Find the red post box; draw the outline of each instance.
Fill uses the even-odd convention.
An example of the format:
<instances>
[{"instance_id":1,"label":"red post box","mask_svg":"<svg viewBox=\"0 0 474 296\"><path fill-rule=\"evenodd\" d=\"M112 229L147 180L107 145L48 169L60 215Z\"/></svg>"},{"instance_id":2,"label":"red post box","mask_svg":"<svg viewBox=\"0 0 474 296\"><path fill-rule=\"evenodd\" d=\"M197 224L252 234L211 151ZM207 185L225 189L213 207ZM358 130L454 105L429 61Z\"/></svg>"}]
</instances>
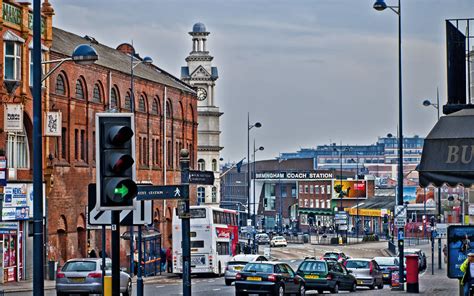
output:
<instances>
[{"instance_id":1,"label":"red post box","mask_svg":"<svg viewBox=\"0 0 474 296\"><path fill-rule=\"evenodd\" d=\"M409 293L419 293L419 276L418 278L419 270L418 255L412 254L405 256L406 260L406 281L407 285L406 290Z\"/></svg>"}]
</instances>

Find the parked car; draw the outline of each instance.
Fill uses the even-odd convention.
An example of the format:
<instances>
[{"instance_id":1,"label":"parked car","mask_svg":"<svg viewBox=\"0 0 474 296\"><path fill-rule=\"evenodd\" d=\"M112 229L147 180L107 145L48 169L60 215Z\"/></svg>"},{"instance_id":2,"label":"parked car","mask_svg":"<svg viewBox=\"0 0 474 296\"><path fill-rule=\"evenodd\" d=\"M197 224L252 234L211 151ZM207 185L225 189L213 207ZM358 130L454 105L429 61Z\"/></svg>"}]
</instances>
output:
<instances>
[{"instance_id":1,"label":"parked car","mask_svg":"<svg viewBox=\"0 0 474 296\"><path fill-rule=\"evenodd\" d=\"M274 247L281 246L287 246L287 242L285 238L282 236L274 236L270 242L270 246Z\"/></svg>"},{"instance_id":2,"label":"parked car","mask_svg":"<svg viewBox=\"0 0 474 296\"><path fill-rule=\"evenodd\" d=\"M307 291L312 290L317 290L320 295L325 291L329 291L332 293L338 293L339 290L348 290L353 292L356 291L357 286L356 279L350 270L349 271L342 265L336 261L330 260L306 259L298 266L297 274L304 278Z\"/></svg>"},{"instance_id":3,"label":"parked car","mask_svg":"<svg viewBox=\"0 0 474 296\"><path fill-rule=\"evenodd\" d=\"M397 257L374 257L373 259L375 260L381 269L383 274L383 282L386 284L390 284L391 286L391 279L393 270L394 271L398 271L399 269L399 262Z\"/></svg>"},{"instance_id":4,"label":"parked car","mask_svg":"<svg viewBox=\"0 0 474 296\"><path fill-rule=\"evenodd\" d=\"M375 260L371 259L348 259L345 263L346 268L352 271L357 280L357 286L366 286L371 289L375 289L376 285L379 289L383 289L384 285L383 280L383 274L381 269Z\"/></svg>"},{"instance_id":5,"label":"parked car","mask_svg":"<svg viewBox=\"0 0 474 296\"><path fill-rule=\"evenodd\" d=\"M79 293L92 294L102 294L102 281L101 258L79 258L68 260L61 269L57 272L56 281L56 287L57 295L60 296ZM132 281L129 274L122 271L120 273L120 292L125 296L132 296ZM107 258L106 261L106 275L111 275L112 263L111 259Z\"/></svg>"},{"instance_id":6,"label":"parked car","mask_svg":"<svg viewBox=\"0 0 474 296\"><path fill-rule=\"evenodd\" d=\"M420 249L405 249L404 251L404 255L413 254L418 255L419 269L419 271L422 271L426 269L427 267L427 262L425 253Z\"/></svg>"},{"instance_id":7,"label":"parked car","mask_svg":"<svg viewBox=\"0 0 474 296\"><path fill-rule=\"evenodd\" d=\"M345 253L344 253L340 251L333 251L331 252L326 252L322 257L322 259L327 260L327 259L331 260L332 259L337 261L343 264L346 260L350 258L351 257L346 256Z\"/></svg>"},{"instance_id":8,"label":"parked car","mask_svg":"<svg viewBox=\"0 0 474 296\"><path fill-rule=\"evenodd\" d=\"M228 263L225 272L224 276L226 285L229 286L235 281L236 274L243 269L245 265L249 262L253 262L268 261L268 260L265 256L261 255L243 254L239 255L237 255L232 258Z\"/></svg>"},{"instance_id":9,"label":"parked car","mask_svg":"<svg viewBox=\"0 0 474 296\"><path fill-rule=\"evenodd\" d=\"M301 296L305 295L305 280L295 273L291 267L287 264L279 262L267 262L251 262L245 265L242 271L236 274L235 288L236 296L252 294L266 294L282 296L286 294L296 294Z\"/></svg>"},{"instance_id":10,"label":"parked car","mask_svg":"<svg viewBox=\"0 0 474 296\"><path fill-rule=\"evenodd\" d=\"M270 243L270 239L268 235L269 234L263 233L258 233L260 234L256 234L255 238L258 244L268 244Z\"/></svg>"}]
</instances>

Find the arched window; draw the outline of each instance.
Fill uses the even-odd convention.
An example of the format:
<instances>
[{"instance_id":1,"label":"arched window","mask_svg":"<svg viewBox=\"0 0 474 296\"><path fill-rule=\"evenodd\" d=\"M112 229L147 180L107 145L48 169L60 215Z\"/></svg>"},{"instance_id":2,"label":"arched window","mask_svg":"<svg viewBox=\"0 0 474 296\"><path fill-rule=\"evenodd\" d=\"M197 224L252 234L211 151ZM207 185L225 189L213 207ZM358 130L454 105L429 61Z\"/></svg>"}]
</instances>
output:
<instances>
[{"instance_id":1,"label":"arched window","mask_svg":"<svg viewBox=\"0 0 474 296\"><path fill-rule=\"evenodd\" d=\"M64 77L60 74L57 77L56 81L56 85L55 92L57 95L66 95L66 90Z\"/></svg>"},{"instance_id":2,"label":"arched window","mask_svg":"<svg viewBox=\"0 0 474 296\"><path fill-rule=\"evenodd\" d=\"M217 203L217 189L214 185L212 188L211 195L212 199L212 203Z\"/></svg>"},{"instance_id":3,"label":"arched window","mask_svg":"<svg viewBox=\"0 0 474 296\"><path fill-rule=\"evenodd\" d=\"M75 98L80 99L85 99L85 96L84 87L82 82L79 78L76 82L76 89Z\"/></svg>"},{"instance_id":4,"label":"arched window","mask_svg":"<svg viewBox=\"0 0 474 296\"><path fill-rule=\"evenodd\" d=\"M97 82L94 86L93 93L93 100L97 102L101 102L102 101L101 88L99 84Z\"/></svg>"},{"instance_id":5,"label":"arched window","mask_svg":"<svg viewBox=\"0 0 474 296\"><path fill-rule=\"evenodd\" d=\"M141 95L139 101L138 111L141 112L145 113L146 112L146 108L145 99L143 95Z\"/></svg>"},{"instance_id":6,"label":"arched window","mask_svg":"<svg viewBox=\"0 0 474 296\"><path fill-rule=\"evenodd\" d=\"M217 167L217 161L218 160L214 159L212 161L212 171L216 172L218 170Z\"/></svg>"},{"instance_id":7,"label":"arched window","mask_svg":"<svg viewBox=\"0 0 474 296\"><path fill-rule=\"evenodd\" d=\"M127 92L125 97L124 104L124 109L129 110L131 110L131 103L130 92Z\"/></svg>"},{"instance_id":8,"label":"arched window","mask_svg":"<svg viewBox=\"0 0 474 296\"><path fill-rule=\"evenodd\" d=\"M119 104L118 103L118 96L116 88L115 87L111 90L110 107L112 109L118 109Z\"/></svg>"},{"instance_id":9,"label":"arched window","mask_svg":"<svg viewBox=\"0 0 474 296\"><path fill-rule=\"evenodd\" d=\"M205 171L205 160L203 159L199 159L198 162L198 170L203 171Z\"/></svg>"},{"instance_id":10,"label":"arched window","mask_svg":"<svg viewBox=\"0 0 474 296\"><path fill-rule=\"evenodd\" d=\"M173 114L172 110L172 106L170 101L168 100L166 103L166 117L170 119L172 118L172 114Z\"/></svg>"},{"instance_id":11,"label":"arched window","mask_svg":"<svg viewBox=\"0 0 474 296\"><path fill-rule=\"evenodd\" d=\"M153 100L152 109L152 114L158 115L159 113L159 109L158 100L156 99Z\"/></svg>"},{"instance_id":12,"label":"arched window","mask_svg":"<svg viewBox=\"0 0 474 296\"><path fill-rule=\"evenodd\" d=\"M197 190L197 204L199 205L203 203L205 203L205 187L198 187Z\"/></svg>"}]
</instances>

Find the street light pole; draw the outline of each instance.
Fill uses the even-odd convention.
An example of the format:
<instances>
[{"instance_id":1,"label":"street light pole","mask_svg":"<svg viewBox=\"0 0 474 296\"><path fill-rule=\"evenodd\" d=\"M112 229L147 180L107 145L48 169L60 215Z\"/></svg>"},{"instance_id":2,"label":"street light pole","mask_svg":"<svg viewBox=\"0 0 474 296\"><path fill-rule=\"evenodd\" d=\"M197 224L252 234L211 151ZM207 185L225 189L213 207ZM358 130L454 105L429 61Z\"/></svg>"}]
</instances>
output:
<instances>
[{"instance_id":1,"label":"street light pole","mask_svg":"<svg viewBox=\"0 0 474 296\"><path fill-rule=\"evenodd\" d=\"M262 126L260 122L256 122L255 124L251 125L250 122L250 116L248 111L247 132L247 157L248 161L247 164L247 206L248 204L247 210L248 218L247 216L247 221L252 218L251 217L250 206L251 205L250 198L250 184L251 180L250 161L250 130L254 127L259 128ZM249 235L248 242L248 244L250 247L251 239ZM253 241L255 241L254 239L254 235L252 235L253 237Z\"/></svg>"},{"instance_id":2,"label":"street light pole","mask_svg":"<svg viewBox=\"0 0 474 296\"><path fill-rule=\"evenodd\" d=\"M256 229L256 216L258 208L257 210L256 207L256 192L255 184L256 164L256 152L259 151L263 151L265 147L261 146L257 149L255 147L255 140L254 138L253 145L253 189L253 205L252 203L253 209L253 224Z\"/></svg>"},{"instance_id":3,"label":"street light pole","mask_svg":"<svg viewBox=\"0 0 474 296\"><path fill-rule=\"evenodd\" d=\"M401 4L401 0L398 0L398 6L389 6L382 0L378 0L373 5L374 9L381 11L387 8L389 8L398 15L398 84L399 100L398 98L399 110L398 122L399 130L399 145L398 149L399 154L398 177L397 205L402 206L403 204L403 127L402 88L402 50L401 27L401 17L402 13ZM401 275L400 278L400 290L404 290L404 238L404 229L400 228L398 231L399 235L398 245L399 249L399 270Z\"/></svg>"}]
</instances>

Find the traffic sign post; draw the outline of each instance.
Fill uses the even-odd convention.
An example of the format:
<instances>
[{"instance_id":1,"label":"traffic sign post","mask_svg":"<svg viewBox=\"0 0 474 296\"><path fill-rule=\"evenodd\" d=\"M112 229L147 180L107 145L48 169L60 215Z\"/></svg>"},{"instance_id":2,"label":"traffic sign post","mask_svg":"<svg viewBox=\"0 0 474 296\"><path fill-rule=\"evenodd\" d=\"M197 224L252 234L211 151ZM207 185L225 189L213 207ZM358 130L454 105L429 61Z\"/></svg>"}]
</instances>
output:
<instances>
[{"instance_id":1,"label":"traffic sign post","mask_svg":"<svg viewBox=\"0 0 474 296\"><path fill-rule=\"evenodd\" d=\"M179 202L182 204L183 215L181 219L182 221L182 256L183 280L183 296L191 296L191 260L190 237L190 219L189 202L189 198L186 198ZM186 149L182 149L180 152L181 183L181 186L188 187L190 182L191 176L189 169L189 151ZM184 189L188 191L190 189Z\"/></svg>"}]
</instances>

